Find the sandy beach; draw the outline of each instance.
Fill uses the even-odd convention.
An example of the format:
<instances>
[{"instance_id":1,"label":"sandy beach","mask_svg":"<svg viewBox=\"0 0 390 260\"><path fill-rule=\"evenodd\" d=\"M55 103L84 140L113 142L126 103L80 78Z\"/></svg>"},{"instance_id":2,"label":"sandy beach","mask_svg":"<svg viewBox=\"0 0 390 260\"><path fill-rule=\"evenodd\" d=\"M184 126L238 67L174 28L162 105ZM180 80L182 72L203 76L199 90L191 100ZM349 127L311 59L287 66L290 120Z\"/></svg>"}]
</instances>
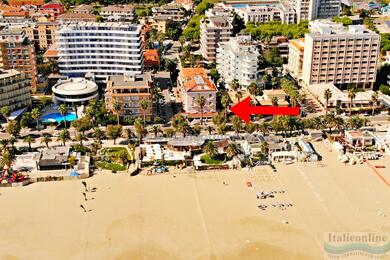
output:
<instances>
[{"instance_id":1,"label":"sandy beach","mask_svg":"<svg viewBox=\"0 0 390 260\"><path fill-rule=\"evenodd\" d=\"M97 192L87 192L88 201L84 201L82 181L69 181L45 183L38 183L24 187L0 189L0 205L2 210L0 220L0 259L317 259L323 257L322 249L324 232L335 231L381 231L390 232L390 205L388 201L390 189L368 165L345 166L336 160L336 154L320 143L314 147L324 158L323 162L286 165L277 165L278 172L273 173L264 168L242 171L203 172L190 174L144 176L140 175L131 177L123 174L100 174L86 180L89 188L95 187ZM384 158L373 164L384 164L388 167L380 172L386 180L390 180L388 159ZM261 200L256 199L256 193L274 191L274 197ZM293 204L283 211L277 204ZM257 208L260 203L268 206L265 210ZM79 204L84 205L88 212L84 213ZM385 212L387 216L380 216L377 212ZM253 188L246 187L249 180Z\"/></svg>"}]
</instances>

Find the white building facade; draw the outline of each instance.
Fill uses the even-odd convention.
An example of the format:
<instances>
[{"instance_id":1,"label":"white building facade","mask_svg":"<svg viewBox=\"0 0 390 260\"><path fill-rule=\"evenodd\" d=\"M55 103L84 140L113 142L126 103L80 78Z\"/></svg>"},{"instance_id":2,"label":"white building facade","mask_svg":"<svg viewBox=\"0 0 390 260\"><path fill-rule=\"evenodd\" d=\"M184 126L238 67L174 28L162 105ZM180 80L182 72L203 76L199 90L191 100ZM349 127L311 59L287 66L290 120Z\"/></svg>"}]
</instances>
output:
<instances>
[{"instance_id":1,"label":"white building facade","mask_svg":"<svg viewBox=\"0 0 390 260\"><path fill-rule=\"evenodd\" d=\"M239 35L234 38L230 38L229 42L224 43L220 43L217 52L217 69L226 82L230 82L236 79L240 85L247 86L258 79L258 61L259 51L256 44L252 41L251 36L247 35Z\"/></svg>"},{"instance_id":2,"label":"white building facade","mask_svg":"<svg viewBox=\"0 0 390 260\"><path fill-rule=\"evenodd\" d=\"M247 5L243 8L234 8L235 12L244 20L245 24L249 22L258 23L264 23L270 21L279 21L283 24L291 24L295 23L295 10L289 4L285 3L276 3L278 4L260 5Z\"/></svg>"},{"instance_id":3,"label":"white building facade","mask_svg":"<svg viewBox=\"0 0 390 260\"><path fill-rule=\"evenodd\" d=\"M106 82L107 76L112 75L123 75L128 73L139 74L143 72L143 53L141 41L141 26L127 23L108 23L80 22L67 24L61 27L56 34L60 73L71 78L74 77L83 77L88 76L94 78L96 82Z\"/></svg>"}]
</instances>

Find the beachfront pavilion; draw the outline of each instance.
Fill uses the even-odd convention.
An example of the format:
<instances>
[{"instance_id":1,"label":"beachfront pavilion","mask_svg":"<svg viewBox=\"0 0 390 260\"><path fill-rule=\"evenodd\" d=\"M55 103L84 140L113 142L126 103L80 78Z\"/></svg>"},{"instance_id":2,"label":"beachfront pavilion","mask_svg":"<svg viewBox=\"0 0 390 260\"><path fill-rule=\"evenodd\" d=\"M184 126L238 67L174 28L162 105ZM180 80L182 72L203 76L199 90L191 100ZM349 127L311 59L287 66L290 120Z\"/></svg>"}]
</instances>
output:
<instances>
[{"instance_id":1,"label":"beachfront pavilion","mask_svg":"<svg viewBox=\"0 0 390 260\"><path fill-rule=\"evenodd\" d=\"M201 148L205 142L206 141L202 138L193 136L186 136L188 137L184 137L173 139L168 141L168 145L169 149L176 151L188 151L197 150L201 149Z\"/></svg>"}]
</instances>

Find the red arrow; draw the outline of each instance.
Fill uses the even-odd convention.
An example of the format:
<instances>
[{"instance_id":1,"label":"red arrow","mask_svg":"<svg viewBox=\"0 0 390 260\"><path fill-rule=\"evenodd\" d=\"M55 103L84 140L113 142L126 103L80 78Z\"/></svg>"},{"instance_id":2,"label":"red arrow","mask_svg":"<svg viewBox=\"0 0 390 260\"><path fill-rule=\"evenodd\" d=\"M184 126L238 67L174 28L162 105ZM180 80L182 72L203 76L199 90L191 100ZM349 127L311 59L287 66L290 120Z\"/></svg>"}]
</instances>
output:
<instances>
[{"instance_id":1,"label":"red arrow","mask_svg":"<svg viewBox=\"0 0 390 260\"><path fill-rule=\"evenodd\" d=\"M250 116L251 114L274 115L287 115L296 116L300 114L300 110L299 107L286 107L264 106L251 106L250 101L250 97L248 97L243 100L230 108L231 111L247 123L251 122L250 121Z\"/></svg>"}]
</instances>

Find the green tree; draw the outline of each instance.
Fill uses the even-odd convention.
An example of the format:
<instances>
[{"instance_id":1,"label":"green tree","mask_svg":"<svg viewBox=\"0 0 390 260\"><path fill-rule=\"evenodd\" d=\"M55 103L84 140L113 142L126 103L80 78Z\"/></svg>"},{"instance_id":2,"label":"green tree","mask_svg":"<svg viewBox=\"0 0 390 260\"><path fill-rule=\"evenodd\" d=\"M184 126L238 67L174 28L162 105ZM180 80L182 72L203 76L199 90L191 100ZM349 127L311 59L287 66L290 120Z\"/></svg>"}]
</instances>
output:
<instances>
[{"instance_id":1,"label":"green tree","mask_svg":"<svg viewBox=\"0 0 390 260\"><path fill-rule=\"evenodd\" d=\"M92 130L94 131L93 133L93 137L94 137L96 142L100 144L101 144L102 137L103 139L105 135L104 131L97 127L96 127Z\"/></svg>"},{"instance_id":2,"label":"green tree","mask_svg":"<svg viewBox=\"0 0 390 260\"><path fill-rule=\"evenodd\" d=\"M233 79L229 84L230 88L234 91L236 91L240 88L239 81L237 79Z\"/></svg>"},{"instance_id":3,"label":"green tree","mask_svg":"<svg viewBox=\"0 0 390 260\"><path fill-rule=\"evenodd\" d=\"M63 145L64 146L65 146L67 141L71 140L70 134L68 130L67 129L63 129L59 134L58 141L61 141Z\"/></svg>"},{"instance_id":4,"label":"green tree","mask_svg":"<svg viewBox=\"0 0 390 260\"><path fill-rule=\"evenodd\" d=\"M120 102L114 102L112 105L113 112L116 114L117 118L117 125L120 125L120 112L122 108L122 106Z\"/></svg>"},{"instance_id":5,"label":"green tree","mask_svg":"<svg viewBox=\"0 0 390 260\"><path fill-rule=\"evenodd\" d=\"M116 142L116 139L120 137L122 134L122 126L118 125L108 125L106 130L107 136L108 138L113 140L115 146Z\"/></svg>"},{"instance_id":6,"label":"green tree","mask_svg":"<svg viewBox=\"0 0 390 260\"><path fill-rule=\"evenodd\" d=\"M237 91L235 95L236 99L237 97L238 103L239 103L243 95L242 94L240 91Z\"/></svg>"},{"instance_id":7,"label":"green tree","mask_svg":"<svg viewBox=\"0 0 390 260\"><path fill-rule=\"evenodd\" d=\"M68 160L67 160L70 167L71 168L73 168L76 164L76 162L77 160L75 156L71 155L72 156L69 156Z\"/></svg>"},{"instance_id":8,"label":"green tree","mask_svg":"<svg viewBox=\"0 0 390 260\"><path fill-rule=\"evenodd\" d=\"M8 117L9 117L11 112L9 106L5 106L1 108L1 114L8 123Z\"/></svg>"},{"instance_id":9,"label":"green tree","mask_svg":"<svg viewBox=\"0 0 390 260\"><path fill-rule=\"evenodd\" d=\"M324 90L324 98L326 101L325 108L326 106L326 113L328 113L328 109L329 99L331 99L332 95L332 93L330 89L328 88Z\"/></svg>"},{"instance_id":10,"label":"green tree","mask_svg":"<svg viewBox=\"0 0 390 260\"><path fill-rule=\"evenodd\" d=\"M147 134L147 132L146 128L144 124L141 120L137 119L134 124L134 128L135 132L139 139L139 144L143 143L142 142L143 137Z\"/></svg>"},{"instance_id":11,"label":"green tree","mask_svg":"<svg viewBox=\"0 0 390 260\"><path fill-rule=\"evenodd\" d=\"M232 118L231 116L231 121L232 127L235 133L238 135L242 128L242 120L237 116L233 116Z\"/></svg>"},{"instance_id":12,"label":"green tree","mask_svg":"<svg viewBox=\"0 0 390 260\"><path fill-rule=\"evenodd\" d=\"M217 147L216 146L213 141L208 141L205 145L203 149L204 152L211 158L215 157L218 153Z\"/></svg>"},{"instance_id":13,"label":"green tree","mask_svg":"<svg viewBox=\"0 0 390 260\"><path fill-rule=\"evenodd\" d=\"M350 100L350 113L349 113L351 117L352 113L353 100L356 96L356 88L349 88L348 91L348 97Z\"/></svg>"},{"instance_id":14,"label":"green tree","mask_svg":"<svg viewBox=\"0 0 390 260\"><path fill-rule=\"evenodd\" d=\"M151 132L154 133L155 138L157 138L159 132L160 133L162 132L161 128L157 125L153 125L151 129Z\"/></svg>"},{"instance_id":15,"label":"green tree","mask_svg":"<svg viewBox=\"0 0 390 260\"><path fill-rule=\"evenodd\" d=\"M82 145L83 147L83 141L89 140L88 139L85 134L81 133L78 133L75 138L75 140L79 142L81 147Z\"/></svg>"},{"instance_id":16,"label":"green tree","mask_svg":"<svg viewBox=\"0 0 390 260\"><path fill-rule=\"evenodd\" d=\"M31 114L32 120L33 118L36 122L36 127L38 130L39 119L41 115L41 111L37 108L33 108L35 109L32 109Z\"/></svg>"},{"instance_id":17,"label":"green tree","mask_svg":"<svg viewBox=\"0 0 390 260\"><path fill-rule=\"evenodd\" d=\"M214 68L210 70L210 74L209 72L211 78L216 85L219 79L220 79L220 75L217 69Z\"/></svg>"},{"instance_id":18,"label":"green tree","mask_svg":"<svg viewBox=\"0 0 390 260\"><path fill-rule=\"evenodd\" d=\"M226 151L226 153L229 158L233 158L233 157L238 155L239 154L239 150L236 144L232 143L231 143L227 146Z\"/></svg>"},{"instance_id":19,"label":"green tree","mask_svg":"<svg viewBox=\"0 0 390 260\"><path fill-rule=\"evenodd\" d=\"M34 136L28 135L24 138L23 142L24 141L26 143L28 143L29 150L31 151L32 147L31 146L32 143L35 143L35 138L32 137Z\"/></svg>"},{"instance_id":20,"label":"green tree","mask_svg":"<svg viewBox=\"0 0 390 260\"><path fill-rule=\"evenodd\" d=\"M230 96L228 94L224 94L221 98L221 104L224 109L224 116L227 117L227 110L230 104L231 100L230 101Z\"/></svg>"},{"instance_id":21,"label":"green tree","mask_svg":"<svg viewBox=\"0 0 390 260\"><path fill-rule=\"evenodd\" d=\"M373 116L375 112L376 104L377 102L379 97L378 92L374 92L374 94L373 92L371 96L372 108L372 114Z\"/></svg>"},{"instance_id":22,"label":"green tree","mask_svg":"<svg viewBox=\"0 0 390 260\"><path fill-rule=\"evenodd\" d=\"M50 136L46 134L44 135L43 135L41 139L41 143L44 143L45 144L47 148L49 148L49 144L52 140Z\"/></svg>"},{"instance_id":23,"label":"green tree","mask_svg":"<svg viewBox=\"0 0 390 260\"><path fill-rule=\"evenodd\" d=\"M275 96L274 95L271 99L272 106L278 106L278 98Z\"/></svg>"},{"instance_id":24,"label":"green tree","mask_svg":"<svg viewBox=\"0 0 390 260\"><path fill-rule=\"evenodd\" d=\"M195 101L198 106L199 106L201 115L201 120L200 122L202 126L203 124L203 120L204 108L206 104L206 99L205 97L200 95L199 97L198 95Z\"/></svg>"},{"instance_id":25,"label":"green tree","mask_svg":"<svg viewBox=\"0 0 390 260\"><path fill-rule=\"evenodd\" d=\"M14 120L10 120L12 121L9 121L7 125L6 130L8 134L13 136L15 137L19 135L20 131L20 127L18 122Z\"/></svg>"},{"instance_id":26,"label":"green tree","mask_svg":"<svg viewBox=\"0 0 390 260\"><path fill-rule=\"evenodd\" d=\"M150 104L148 103L150 102L144 99L143 98L140 102L140 107L143 112L144 122L145 125L146 123L146 116L147 108L148 110Z\"/></svg>"},{"instance_id":27,"label":"green tree","mask_svg":"<svg viewBox=\"0 0 390 260\"><path fill-rule=\"evenodd\" d=\"M61 104L58 109L60 113L63 117L64 125L66 129L67 127L66 119L65 117L67 113L68 110L65 104Z\"/></svg>"},{"instance_id":28,"label":"green tree","mask_svg":"<svg viewBox=\"0 0 390 260\"><path fill-rule=\"evenodd\" d=\"M0 166L2 169L6 168L10 168L10 167L15 159L15 154L12 152L8 150L4 151L0 159Z\"/></svg>"}]
</instances>

